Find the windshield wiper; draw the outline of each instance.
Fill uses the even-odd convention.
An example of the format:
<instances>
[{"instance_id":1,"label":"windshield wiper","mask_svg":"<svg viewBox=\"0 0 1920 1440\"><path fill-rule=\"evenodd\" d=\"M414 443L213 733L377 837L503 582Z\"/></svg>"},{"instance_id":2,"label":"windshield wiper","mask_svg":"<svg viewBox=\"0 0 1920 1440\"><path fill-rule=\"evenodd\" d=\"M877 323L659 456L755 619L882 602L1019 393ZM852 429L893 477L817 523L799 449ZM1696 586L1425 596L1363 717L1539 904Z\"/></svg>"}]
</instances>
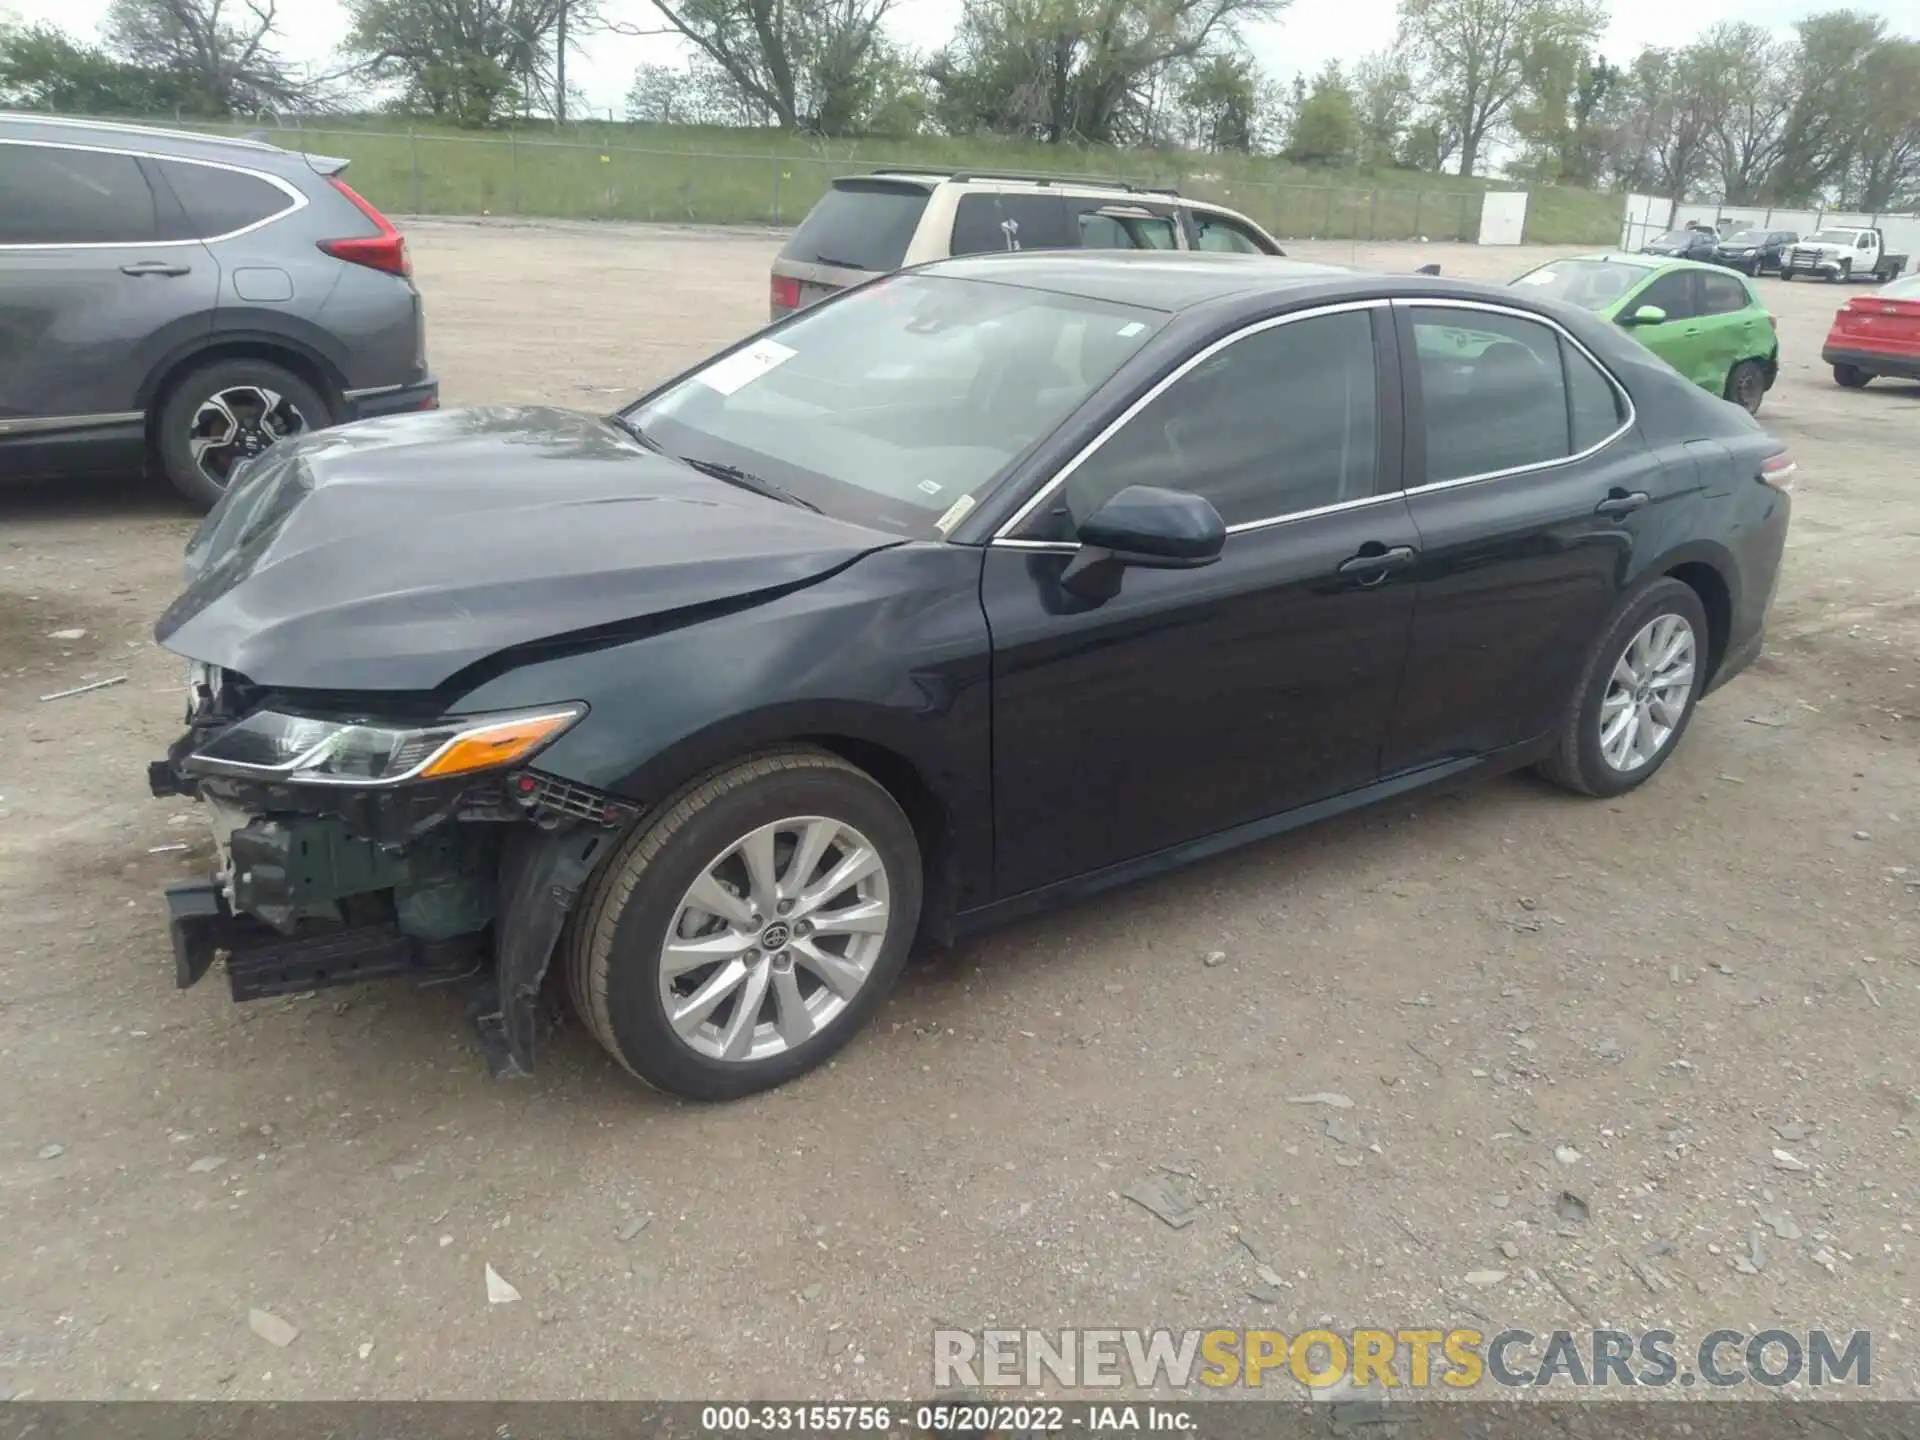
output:
<instances>
[{"instance_id":1,"label":"windshield wiper","mask_svg":"<svg viewBox=\"0 0 1920 1440\"><path fill-rule=\"evenodd\" d=\"M663 447L651 437L647 435L637 422L629 419L624 415L617 413L606 417L607 421L646 447L658 453L664 453Z\"/></svg>"},{"instance_id":2,"label":"windshield wiper","mask_svg":"<svg viewBox=\"0 0 1920 1440\"><path fill-rule=\"evenodd\" d=\"M680 455L681 462L703 473L728 482L758 494L804 508L816 513L824 513L819 506L770 481L730 464Z\"/></svg>"},{"instance_id":3,"label":"windshield wiper","mask_svg":"<svg viewBox=\"0 0 1920 1440\"><path fill-rule=\"evenodd\" d=\"M812 263L834 268L858 270L864 272L870 272L870 267L840 258L824 255L816 255Z\"/></svg>"}]
</instances>

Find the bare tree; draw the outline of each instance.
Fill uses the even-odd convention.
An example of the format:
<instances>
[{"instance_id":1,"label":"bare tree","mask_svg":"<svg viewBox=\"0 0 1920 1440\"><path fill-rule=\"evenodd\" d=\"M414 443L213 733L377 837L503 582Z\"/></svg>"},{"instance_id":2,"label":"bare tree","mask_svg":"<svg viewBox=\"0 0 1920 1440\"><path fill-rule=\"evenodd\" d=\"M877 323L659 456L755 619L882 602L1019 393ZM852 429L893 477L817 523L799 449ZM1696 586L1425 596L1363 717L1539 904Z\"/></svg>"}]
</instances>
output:
<instances>
[{"instance_id":1,"label":"bare tree","mask_svg":"<svg viewBox=\"0 0 1920 1440\"><path fill-rule=\"evenodd\" d=\"M1689 50L1688 75L1703 91L1709 161L1724 200L1736 204L1753 203L1779 158L1785 119L1793 101L1786 75L1787 53L1762 27L1744 22L1724 22L1709 29Z\"/></svg>"},{"instance_id":2,"label":"bare tree","mask_svg":"<svg viewBox=\"0 0 1920 1440\"><path fill-rule=\"evenodd\" d=\"M325 82L302 74L277 52L278 0L112 0L101 29L109 52L132 66L173 77L192 98L194 106L218 115L311 106L322 101Z\"/></svg>"}]
</instances>

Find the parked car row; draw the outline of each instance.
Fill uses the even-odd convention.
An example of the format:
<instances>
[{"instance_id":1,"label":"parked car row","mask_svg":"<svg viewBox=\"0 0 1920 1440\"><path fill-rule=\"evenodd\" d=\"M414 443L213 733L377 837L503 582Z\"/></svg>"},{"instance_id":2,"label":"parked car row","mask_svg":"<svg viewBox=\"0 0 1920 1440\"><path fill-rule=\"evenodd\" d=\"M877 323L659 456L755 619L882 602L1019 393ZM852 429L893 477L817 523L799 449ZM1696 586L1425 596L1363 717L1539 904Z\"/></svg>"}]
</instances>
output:
<instances>
[{"instance_id":1,"label":"parked car row","mask_svg":"<svg viewBox=\"0 0 1920 1440\"><path fill-rule=\"evenodd\" d=\"M1721 265L1756 277L1771 269L1787 281L1801 275L1845 282L1864 277L1883 284L1902 275L1910 257L1889 250L1883 232L1876 227L1825 227L1804 238L1794 231L1741 228L1724 221L1725 230L1699 222L1689 222L1644 244L1640 253L1668 259L1685 259Z\"/></svg>"}]
</instances>

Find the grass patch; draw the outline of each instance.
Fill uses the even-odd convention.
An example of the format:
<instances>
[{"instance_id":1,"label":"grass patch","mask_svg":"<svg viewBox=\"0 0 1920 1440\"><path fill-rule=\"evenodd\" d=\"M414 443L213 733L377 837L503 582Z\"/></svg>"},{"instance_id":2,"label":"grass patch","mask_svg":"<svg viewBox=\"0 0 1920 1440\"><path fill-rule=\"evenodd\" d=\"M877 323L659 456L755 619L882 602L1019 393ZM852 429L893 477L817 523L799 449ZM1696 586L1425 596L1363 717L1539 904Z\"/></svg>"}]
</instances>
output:
<instances>
[{"instance_id":1,"label":"grass patch","mask_svg":"<svg viewBox=\"0 0 1920 1440\"><path fill-rule=\"evenodd\" d=\"M1281 238L1468 241L1477 235L1481 194L1503 183L1406 171L1342 172L1304 169L1270 157L1056 147L990 138L917 137L891 140L817 141L779 131L599 123L478 133L426 127L402 128L389 116L272 131L276 144L348 158L354 187L383 210L420 215L493 215L775 226L796 224L837 175L883 168L992 169L1121 179L1222 203L1253 217ZM1533 243L1611 243L1618 235L1620 203L1615 196L1571 189L1533 188L1524 238ZM203 127L239 132L245 125Z\"/></svg>"}]
</instances>

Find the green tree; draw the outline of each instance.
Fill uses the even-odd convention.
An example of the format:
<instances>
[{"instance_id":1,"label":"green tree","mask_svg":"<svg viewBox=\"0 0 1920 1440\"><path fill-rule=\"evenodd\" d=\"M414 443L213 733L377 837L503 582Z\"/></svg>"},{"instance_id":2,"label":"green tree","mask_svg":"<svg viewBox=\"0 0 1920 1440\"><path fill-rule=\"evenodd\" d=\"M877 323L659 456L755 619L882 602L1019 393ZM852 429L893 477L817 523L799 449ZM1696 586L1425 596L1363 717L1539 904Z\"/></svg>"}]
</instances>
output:
<instances>
[{"instance_id":1,"label":"green tree","mask_svg":"<svg viewBox=\"0 0 1920 1440\"><path fill-rule=\"evenodd\" d=\"M1868 53L1858 71L1855 102L1860 117L1843 185L1842 201L1847 207L1873 212L1904 209L1920 204L1920 42L1886 37Z\"/></svg>"},{"instance_id":2,"label":"green tree","mask_svg":"<svg viewBox=\"0 0 1920 1440\"><path fill-rule=\"evenodd\" d=\"M1526 87L1526 59L1547 43L1589 45L1596 41L1606 19L1602 0L1401 0L1401 38L1445 129L1458 135L1460 174L1474 175L1488 142L1497 136Z\"/></svg>"},{"instance_id":3,"label":"green tree","mask_svg":"<svg viewBox=\"0 0 1920 1440\"><path fill-rule=\"evenodd\" d=\"M1358 132L1359 163L1366 168L1382 168L1403 163L1403 145L1417 105L1413 81L1405 56L1391 50L1364 57L1355 68L1353 86Z\"/></svg>"},{"instance_id":4,"label":"green tree","mask_svg":"<svg viewBox=\"0 0 1920 1440\"><path fill-rule=\"evenodd\" d=\"M400 83L402 106L464 127L479 128L499 123L515 113L537 108L564 118L566 105L561 24L564 17L579 28L598 18L594 0L344 0L350 27L346 45L364 75Z\"/></svg>"},{"instance_id":5,"label":"green tree","mask_svg":"<svg viewBox=\"0 0 1920 1440\"><path fill-rule=\"evenodd\" d=\"M1352 166L1362 134L1353 91L1337 62L1329 62L1300 96L1294 111L1284 156L1296 164L1327 167Z\"/></svg>"},{"instance_id":6,"label":"green tree","mask_svg":"<svg viewBox=\"0 0 1920 1440\"><path fill-rule=\"evenodd\" d=\"M101 26L107 53L124 64L163 78L182 95L182 106L202 114L225 115L273 110L315 108L324 102L326 81L304 76L278 53L279 19L277 0L111 0Z\"/></svg>"},{"instance_id":7,"label":"green tree","mask_svg":"<svg viewBox=\"0 0 1920 1440\"><path fill-rule=\"evenodd\" d=\"M1787 74L1788 55L1766 30L1749 22L1724 22L1709 29L1691 48L1692 72L1704 89L1706 102L1707 148L1712 176L1725 202L1748 205L1761 197L1767 178L1779 159L1785 119L1793 101Z\"/></svg>"},{"instance_id":8,"label":"green tree","mask_svg":"<svg viewBox=\"0 0 1920 1440\"><path fill-rule=\"evenodd\" d=\"M40 24L29 27L0 27L0 106L88 115L155 115L179 110L203 114L201 99L171 75L152 71L116 59L101 48L76 42L54 25Z\"/></svg>"},{"instance_id":9,"label":"green tree","mask_svg":"<svg viewBox=\"0 0 1920 1440\"><path fill-rule=\"evenodd\" d=\"M1862 123L1860 74L1869 56L1886 37L1883 20L1843 9L1809 17L1796 24L1797 40L1785 71L1792 98L1782 126L1778 157L1765 183L1770 199L1779 204L1803 204L1816 200L1842 179L1849 165Z\"/></svg>"},{"instance_id":10,"label":"green tree","mask_svg":"<svg viewBox=\"0 0 1920 1440\"><path fill-rule=\"evenodd\" d=\"M1179 80L1178 97L1184 140L1204 150L1249 152L1254 148L1258 121L1260 77L1252 58L1243 52L1210 55L1187 68Z\"/></svg>"}]
</instances>

